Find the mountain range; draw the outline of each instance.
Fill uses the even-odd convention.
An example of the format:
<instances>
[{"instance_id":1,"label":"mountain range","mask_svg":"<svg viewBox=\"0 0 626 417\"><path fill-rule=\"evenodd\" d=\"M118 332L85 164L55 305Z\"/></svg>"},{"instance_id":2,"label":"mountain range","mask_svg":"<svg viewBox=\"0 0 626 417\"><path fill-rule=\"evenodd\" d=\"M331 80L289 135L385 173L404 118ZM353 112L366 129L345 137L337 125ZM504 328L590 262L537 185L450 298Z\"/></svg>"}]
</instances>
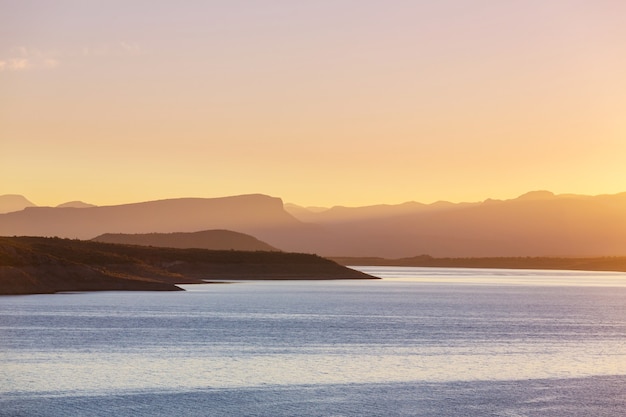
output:
<instances>
[{"instance_id":1,"label":"mountain range","mask_svg":"<svg viewBox=\"0 0 626 417\"><path fill-rule=\"evenodd\" d=\"M112 206L76 208L56 207L31 207L0 215L0 235L53 236L88 239L107 233L141 234L156 233L193 232L214 229L224 229L251 235L282 251L314 253L324 256L369 256L399 258L426 254L437 257L559 256L564 257L589 256L617 256L626 254L626 193L594 196L567 194L556 195L547 191L535 191L510 200L486 200L482 202L462 203L439 202L432 204L412 202L396 205L383 205L360 207L309 208L283 203L281 199L259 194L214 198L182 198Z\"/></svg>"},{"instance_id":2,"label":"mountain range","mask_svg":"<svg viewBox=\"0 0 626 417\"><path fill-rule=\"evenodd\" d=\"M36 207L38 206L21 195L11 194L6 194L4 195L0 195L0 214L18 211L22 210L28 207ZM65 208L69 207L76 208L80 208L95 207L95 205L86 203L81 201L72 201L57 205L56 207Z\"/></svg>"}]
</instances>

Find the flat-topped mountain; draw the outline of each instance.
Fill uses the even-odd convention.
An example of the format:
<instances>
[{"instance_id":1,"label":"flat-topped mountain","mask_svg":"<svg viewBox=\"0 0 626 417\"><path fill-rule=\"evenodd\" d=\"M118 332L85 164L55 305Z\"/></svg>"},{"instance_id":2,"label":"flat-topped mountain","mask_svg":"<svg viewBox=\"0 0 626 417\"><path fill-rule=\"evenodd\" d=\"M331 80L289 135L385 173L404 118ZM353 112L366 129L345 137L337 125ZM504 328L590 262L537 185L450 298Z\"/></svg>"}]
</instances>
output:
<instances>
[{"instance_id":1,"label":"flat-topped mountain","mask_svg":"<svg viewBox=\"0 0 626 417\"><path fill-rule=\"evenodd\" d=\"M66 291L129 290L181 290L174 284L193 283L202 283L208 280L253 280L258 279L283 280L374 279L369 275L341 266L334 262L314 255L278 252L215 251L202 249L181 249L126 245L55 238L29 237L0 237L0 295L19 294L52 293Z\"/></svg>"},{"instance_id":2,"label":"flat-topped mountain","mask_svg":"<svg viewBox=\"0 0 626 417\"><path fill-rule=\"evenodd\" d=\"M626 254L626 193L611 195L586 196L539 191L528 193L511 200L487 200L477 203L456 203L442 202L430 204L411 202L399 205L382 205L363 207L337 207L325 210L286 205L288 212L280 199L262 195L252 195L207 199L196 198L164 200L115 206L83 208L30 208L17 212L0 214L0 235L24 235L53 236L89 239L107 233L141 234L150 233L194 232L202 230L223 229L248 234L282 250L293 252L316 253L322 256L370 256L390 258L400 258L426 254L436 257L579 257L618 256Z\"/></svg>"},{"instance_id":3,"label":"flat-topped mountain","mask_svg":"<svg viewBox=\"0 0 626 417\"><path fill-rule=\"evenodd\" d=\"M246 233L265 240L263 232L277 232L306 226L285 211L281 199L257 194L218 198L181 198L111 206L88 207L77 210L72 208L32 207L21 211L0 215L0 235L8 236L19 235L42 236L53 236L84 239L90 239L106 233L157 233L190 232L213 229L223 229Z\"/></svg>"},{"instance_id":4,"label":"flat-topped mountain","mask_svg":"<svg viewBox=\"0 0 626 417\"><path fill-rule=\"evenodd\" d=\"M235 232L227 230L208 230L204 231L187 233L160 233L138 234L114 234L108 233L99 236L91 240L100 242L148 246L178 248L200 248L214 250L266 251L277 251L280 250L247 234Z\"/></svg>"}]
</instances>

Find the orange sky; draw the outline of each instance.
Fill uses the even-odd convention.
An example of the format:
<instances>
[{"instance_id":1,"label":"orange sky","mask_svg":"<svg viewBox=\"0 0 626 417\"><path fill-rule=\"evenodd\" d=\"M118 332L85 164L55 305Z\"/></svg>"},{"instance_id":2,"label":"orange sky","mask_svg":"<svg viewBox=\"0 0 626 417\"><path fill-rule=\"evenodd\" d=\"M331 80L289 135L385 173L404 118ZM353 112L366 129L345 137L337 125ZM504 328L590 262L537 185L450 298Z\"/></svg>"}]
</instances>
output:
<instances>
[{"instance_id":1,"label":"orange sky","mask_svg":"<svg viewBox=\"0 0 626 417\"><path fill-rule=\"evenodd\" d=\"M520 2L496 2L483 0L403 1L189 1L182 4L166 1L57 1L0 1L0 194L21 193L39 205L53 205L77 199L100 205L185 196L210 197L261 192L303 205L358 205L440 200L465 201L514 197L529 190L546 189L559 193L599 194L626 191L626 47L626 2L611 0L532 0Z\"/></svg>"}]
</instances>

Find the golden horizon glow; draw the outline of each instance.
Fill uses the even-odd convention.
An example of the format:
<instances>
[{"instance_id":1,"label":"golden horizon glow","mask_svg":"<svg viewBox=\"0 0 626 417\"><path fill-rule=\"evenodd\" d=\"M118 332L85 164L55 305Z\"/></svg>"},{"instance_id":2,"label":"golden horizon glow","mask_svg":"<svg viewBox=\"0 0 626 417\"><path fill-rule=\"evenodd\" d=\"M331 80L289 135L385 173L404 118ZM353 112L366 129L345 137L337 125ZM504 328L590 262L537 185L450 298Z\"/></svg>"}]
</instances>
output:
<instances>
[{"instance_id":1,"label":"golden horizon glow","mask_svg":"<svg viewBox=\"0 0 626 417\"><path fill-rule=\"evenodd\" d=\"M375 1L305 2L274 1L256 5L238 1L189 4L184 8L159 0L146 5L114 1L98 4L67 1L1 4L0 77L0 194L21 194L39 205L54 205L73 200L106 205L179 197L210 197L262 193L304 206L395 204L407 201L476 201L513 198L532 190L593 195L625 192L626 109L626 28L621 20L626 13L626 2L530 1L517 4L461 1L380 3Z\"/></svg>"}]
</instances>

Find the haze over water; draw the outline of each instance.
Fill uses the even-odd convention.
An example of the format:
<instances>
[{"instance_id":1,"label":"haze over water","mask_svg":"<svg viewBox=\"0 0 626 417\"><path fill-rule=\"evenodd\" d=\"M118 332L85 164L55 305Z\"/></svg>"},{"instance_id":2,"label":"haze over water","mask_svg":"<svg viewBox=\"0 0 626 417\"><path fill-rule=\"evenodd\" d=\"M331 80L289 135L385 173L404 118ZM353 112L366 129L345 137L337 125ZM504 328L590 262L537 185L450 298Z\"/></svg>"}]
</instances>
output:
<instances>
[{"instance_id":1,"label":"haze over water","mask_svg":"<svg viewBox=\"0 0 626 417\"><path fill-rule=\"evenodd\" d=\"M626 274L618 273L364 267L364 271L385 278L381 281L283 282L248 282L226 285L194 285L175 293L95 293L0 297L0 416L29 416L100 415L318 415L429 415L502 415L553 416L622 415L626 410L622 387L626 379Z\"/></svg>"}]
</instances>

